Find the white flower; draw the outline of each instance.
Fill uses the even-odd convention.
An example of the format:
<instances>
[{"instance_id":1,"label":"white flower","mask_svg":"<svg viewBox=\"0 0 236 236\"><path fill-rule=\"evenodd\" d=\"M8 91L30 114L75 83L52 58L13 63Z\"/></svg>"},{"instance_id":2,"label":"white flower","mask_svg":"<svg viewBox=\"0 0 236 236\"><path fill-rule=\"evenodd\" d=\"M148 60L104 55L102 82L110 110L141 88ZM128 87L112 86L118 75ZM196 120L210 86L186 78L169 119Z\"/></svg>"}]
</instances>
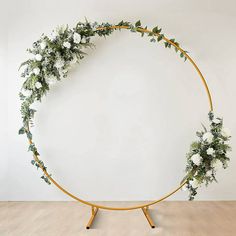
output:
<instances>
[{"instance_id":1,"label":"white flower","mask_svg":"<svg viewBox=\"0 0 236 236\"><path fill-rule=\"evenodd\" d=\"M28 90L24 89L20 92L26 97L28 97L32 95L32 90Z\"/></svg>"},{"instance_id":2,"label":"white flower","mask_svg":"<svg viewBox=\"0 0 236 236\"><path fill-rule=\"evenodd\" d=\"M40 82L36 82L35 85L36 88L39 89L43 86L42 85Z\"/></svg>"},{"instance_id":3,"label":"white flower","mask_svg":"<svg viewBox=\"0 0 236 236\"><path fill-rule=\"evenodd\" d=\"M68 42L64 42L63 45L64 47L69 49L71 46L72 45Z\"/></svg>"},{"instance_id":4,"label":"white flower","mask_svg":"<svg viewBox=\"0 0 236 236\"><path fill-rule=\"evenodd\" d=\"M73 38L74 42L78 44L80 43L81 39L81 38L80 34L76 33L74 33Z\"/></svg>"},{"instance_id":5,"label":"white flower","mask_svg":"<svg viewBox=\"0 0 236 236\"><path fill-rule=\"evenodd\" d=\"M40 69L38 67L33 69L33 73L36 75L39 75L40 71Z\"/></svg>"},{"instance_id":6,"label":"white flower","mask_svg":"<svg viewBox=\"0 0 236 236\"><path fill-rule=\"evenodd\" d=\"M214 136L209 132L205 132L207 133L204 133L203 137L202 137L204 141L209 142L207 143L211 143L213 139Z\"/></svg>"},{"instance_id":7,"label":"white flower","mask_svg":"<svg viewBox=\"0 0 236 236\"><path fill-rule=\"evenodd\" d=\"M81 43L86 43L86 38L84 36L81 40Z\"/></svg>"},{"instance_id":8,"label":"white flower","mask_svg":"<svg viewBox=\"0 0 236 236\"><path fill-rule=\"evenodd\" d=\"M213 148L208 148L207 151L208 156L209 155L213 155L215 151L214 150Z\"/></svg>"},{"instance_id":9,"label":"white flower","mask_svg":"<svg viewBox=\"0 0 236 236\"><path fill-rule=\"evenodd\" d=\"M55 66L58 70L59 69L63 67L65 62L61 59L58 59L55 63L54 67Z\"/></svg>"},{"instance_id":10,"label":"white flower","mask_svg":"<svg viewBox=\"0 0 236 236\"><path fill-rule=\"evenodd\" d=\"M202 158L199 153L194 154L191 158L192 162L196 165L199 166L201 162Z\"/></svg>"},{"instance_id":11,"label":"white flower","mask_svg":"<svg viewBox=\"0 0 236 236\"><path fill-rule=\"evenodd\" d=\"M215 124L217 124L221 123L221 120L219 118L215 118L211 121Z\"/></svg>"},{"instance_id":12,"label":"white flower","mask_svg":"<svg viewBox=\"0 0 236 236\"><path fill-rule=\"evenodd\" d=\"M222 162L218 159L213 161L212 161L211 165L213 169L214 168L216 170L217 170L223 167L223 166Z\"/></svg>"},{"instance_id":13,"label":"white flower","mask_svg":"<svg viewBox=\"0 0 236 236\"><path fill-rule=\"evenodd\" d=\"M36 54L35 56L35 60L40 61L42 60L42 56L40 54Z\"/></svg>"},{"instance_id":14,"label":"white flower","mask_svg":"<svg viewBox=\"0 0 236 236\"><path fill-rule=\"evenodd\" d=\"M57 80L56 76L52 75L49 76L45 78L46 82L50 85L54 85L57 81Z\"/></svg>"},{"instance_id":15,"label":"white flower","mask_svg":"<svg viewBox=\"0 0 236 236\"><path fill-rule=\"evenodd\" d=\"M197 179L194 179L190 181L189 180L189 184L193 187L191 188L196 188L200 186L199 181L198 183Z\"/></svg>"},{"instance_id":16,"label":"white flower","mask_svg":"<svg viewBox=\"0 0 236 236\"><path fill-rule=\"evenodd\" d=\"M42 41L40 44L41 49L44 50L45 49L47 45L45 41Z\"/></svg>"},{"instance_id":17,"label":"white flower","mask_svg":"<svg viewBox=\"0 0 236 236\"><path fill-rule=\"evenodd\" d=\"M222 136L223 136L227 138L231 136L231 133L229 129L227 128L223 128L221 132Z\"/></svg>"}]
</instances>

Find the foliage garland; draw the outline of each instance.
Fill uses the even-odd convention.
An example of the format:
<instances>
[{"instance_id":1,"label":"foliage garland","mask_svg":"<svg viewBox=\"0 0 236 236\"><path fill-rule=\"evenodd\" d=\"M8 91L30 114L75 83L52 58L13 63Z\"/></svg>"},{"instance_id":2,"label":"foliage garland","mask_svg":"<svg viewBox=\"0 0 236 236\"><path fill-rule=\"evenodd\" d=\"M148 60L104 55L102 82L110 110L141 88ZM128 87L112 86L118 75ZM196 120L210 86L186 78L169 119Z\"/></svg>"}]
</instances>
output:
<instances>
[{"instance_id":1,"label":"foliage garland","mask_svg":"<svg viewBox=\"0 0 236 236\"><path fill-rule=\"evenodd\" d=\"M30 58L21 64L20 68L24 67L21 77L25 79L21 90L19 94L21 102L21 114L23 122L23 126L19 129L19 134L26 134L29 142L29 146L28 150L32 152L34 159L30 162L38 168L42 167L43 171L47 169L40 157L38 150L35 144L32 140L32 134L29 128L33 126L33 120L36 110L31 107L34 102L41 101L43 96L45 96L55 82L67 77L68 72L71 67L82 60L86 54L83 49L94 46L90 39L95 36L104 37L108 36L120 27L127 27L131 32L140 33L142 37L146 33L150 38L151 43L163 41L164 35L161 28L157 26L152 29L152 32L145 33L142 29L146 30L148 28L142 26L140 20L133 24L129 22L122 21L118 24L114 25L107 23L98 24L97 22L91 23L86 20L85 22L79 22L72 30L67 26L62 26L58 27L48 36L43 34L40 39L33 43L32 48L26 50L30 53ZM187 153L187 163L186 172L187 174L183 180L186 182L184 189L189 189L189 199L193 200L199 186L203 183L207 185L216 180L215 176L217 168L221 167L226 168L229 160L227 153L230 149L228 142L230 138L230 134L223 127L223 120L219 118L214 118L213 112L209 112L210 128L209 132L203 125L204 130L197 133L199 140L192 143L189 153ZM174 38L169 40L178 47L174 47L171 43L164 41L165 48L174 48L176 52L182 58L186 61L186 57L187 51L182 51L178 50L179 44ZM44 173L41 177L47 184L52 183Z\"/></svg>"}]
</instances>

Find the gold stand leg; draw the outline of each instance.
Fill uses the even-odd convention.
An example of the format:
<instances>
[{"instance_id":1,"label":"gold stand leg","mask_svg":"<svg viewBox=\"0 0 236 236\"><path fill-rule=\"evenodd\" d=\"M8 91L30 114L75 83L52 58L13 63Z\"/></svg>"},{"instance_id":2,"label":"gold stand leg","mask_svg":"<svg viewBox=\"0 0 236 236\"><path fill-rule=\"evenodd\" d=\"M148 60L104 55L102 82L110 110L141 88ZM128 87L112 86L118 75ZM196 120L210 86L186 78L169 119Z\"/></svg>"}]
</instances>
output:
<instances>
[{"instance_id":1,"label":"gold stand leg","mask_svg":"<svg viewBox=\"0 0 236 236\"><path fill-rule=\"evenodd\" d=\"M86 227L86 229L90 229L92 225L96 215L99 209L100 208L94 207L92 205L91 213L92 213L88 223ZM141 208L147 220L151 227L151 228L155 228L155 226L151 217L148 210L148 207L145 207Z\"/></svg>"},{"instance_id":2,"label":"gold stand leg","mask_svg":"<svg viewBox=\"0 0 236 236\"><path fill-rule=\"evenodd\" d=\"M90 229L93 222L97 213L99 208L93 207L92 208L92 214L88 223L86 227L86 229Z\"/></svg>"},{"instance_id":3,"label":"gold stand leg","mask_svg":"<svg viewBox=\"0 0 236 236\"><path fill-rule=\"evenodd\" d=\"M151 228L155 228L155 226L152 219L149 214L148 209L148 207L144 207L143 209L142 207L142 210L147 220L151 227Z\"/></svg>"}]
</instances>

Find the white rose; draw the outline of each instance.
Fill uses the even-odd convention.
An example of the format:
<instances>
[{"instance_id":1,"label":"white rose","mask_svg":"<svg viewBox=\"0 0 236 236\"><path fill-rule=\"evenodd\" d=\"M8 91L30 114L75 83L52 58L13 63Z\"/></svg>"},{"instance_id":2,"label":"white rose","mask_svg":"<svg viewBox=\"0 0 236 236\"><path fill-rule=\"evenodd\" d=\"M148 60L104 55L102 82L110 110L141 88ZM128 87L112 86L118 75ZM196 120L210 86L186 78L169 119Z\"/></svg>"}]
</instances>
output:
<instances>
[{"instance_id":1,"label":"white rose","mask_svg":"<svg viewBox=\"0 0 236 236\"><path fill-rule=\"evenodd\" d=\"M208 148L207 151L208 156L209 155L213 155L215 151L214 150L213 148Z\"/></svg>"},{"instance_id":2,"label":"white rose","mask_svg":"<svg viewBox=\"0 0 236 236\"><path fill-rule=\"evenodd\" d=\"M28 90L24 89L20 92L26 97L28 97L32 95L32 90Z\"/></svg>"},{"instance_id":3,"label":"white rose","mask_svg":"<svg viewBox=\"0 0 236 236\"><path fill-rule=\"evenodd\" d=\"M46 42L44 41L43 40L40 44L41 49L44 50L46 47Z\"/></svg>"},{"instance_id":4,"label":"white rose","mask_svg":"<svg viewBox=\"0 0 236 236\"><path fill-rule=\"evenodd\" d=\"M215 118L211 121L215 124L217 124L221 123L221 120L219 118Z\"/></svg>"},{"instance_id":5,"label":"white rose","mask_svg":"<svg viewBox=\"0 0 236 236\"><path fill-rule=\"evenodd\" d=\"M45 78L47 79L45 79L48 84L50 85L54 85L57 81L57 80L56 76L52 75L47 77Z\"/></svg>"},{"instance_id":6,"label":"white rose","mask_svg":"<svg viewBox=\"0 0 236 236\"><path fill-rule=\"evenodd\" d=\"M69 49L71 46L72 45L68 42L64 42L63 45L64 47Z\"/></svg>"},{"instance_id":7,"label":"white rose","mask_svg":"<svg viewBox=\"0 0 236 236\"><path fill-rule=\"evenodd\" d=\"M36 82L35 85L36 88L39 89L43 86L42 85L40 82Z\"/></svg>"},{"instance_id":8,"label":"white rose","mask_svg":"<svg viewBox=\"0 0 236 236\"><path fill-rule=\"evenodd\" d=\"M190 181L189 180L189 184L193 187L191 188L196 188L200 186L199 181L198 183L197 179L194 179Z\"/></svg>"},{"instance_id":9,"label":"white rose","mask_svg":"<svg viewBox=\"0 0 236 236\"><path fill-rule=\"evenodd\" d=\"M58 69L62 68L64 65L64 61L60 59L58 59L55 63L55 67Z\"/></svg>"},{"instance_id":10,"label":"white rose","mask_svg":"<svg viewBox=\"0 0 236 236\"><path fill-rule=\"evenodd\" d=\"M38 67L33 69L33 73L36 75L39 75L40 71L40 69Z\"/></svg>"},{"instance_id":11,"label":"white rose","mask_svg":"<svg viewBox=\"0 0 236 236\"><path fill-rule=\"evenodd\" d=\"M42 56L40 54L36 54L35 57L35 58L37 61L41 61L42 60Z\"/></svg>"},{"instance_id":12,"label":"white rose","mask_svg":"<svg viewBox=\"0 0 236 236\"><path fill-rule=\"evenodd\" d=\"M202 158L199 154L200 153L198 153L194 154L191 158L192 162L196 165L199 166L201 162Z\"/></svg>"},{"instance_id":13,"label":"white rose","mask_svg":"<svg viewBox=\"0 0 236 236\"><path fill-rule=\"evenodd\" d=\"M223 128L221 132L222 135L227 138L231 136L231 133L229 129L227 128Z\"/></svg>"},{"instance_id":14,"label":"white rose","mask_svg":"<svg viewBox=\"0 0 236 236\"><path fill-rule=\"evenodd\" d=\"M214 168L216 170L220 169L224 166L223 165L221 161L217 159L217 160L212 161L211 165L213 169Z\"/></svg>"},{"instance_id":15,"label":"white rose","mask_svg":"<svg viewBox=\"0 0 236 236\"><path fill-rule=\"evenodd\" d=\"M74 33L73 38L74 42L78 44L80 43L81 39L81 38L80 34L76 33Z\"/></svg>"},{"instance_id":16,"label":"white rose","mask_svg":"<svg viewBox=\"0 0 236 236\"><path fill-rule=\"evenodd\" d=\"M203 137L202 137L204 141L209 142L207 143L211 143L213 139L214 136L209 132L205 132L207 133L204 133Z\"/></svg>"}]
</instances>

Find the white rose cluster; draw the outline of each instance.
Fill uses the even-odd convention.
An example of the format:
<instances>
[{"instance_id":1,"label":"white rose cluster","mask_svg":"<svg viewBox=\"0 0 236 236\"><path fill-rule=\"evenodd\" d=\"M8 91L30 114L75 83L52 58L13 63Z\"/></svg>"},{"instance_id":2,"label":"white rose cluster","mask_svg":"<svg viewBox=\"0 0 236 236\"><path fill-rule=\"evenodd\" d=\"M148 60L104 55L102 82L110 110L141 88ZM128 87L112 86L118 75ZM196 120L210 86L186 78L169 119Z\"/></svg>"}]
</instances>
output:
<instances>
[{"instance_id":1,"label":"white rose cluster","mask_svg":"<svg viewBox=\"0 0 236 236\"><path fill-rule=\"evenodd\" d=\"M33 49L28 51L32 54L31 55L33 61L37 62L38 67L33 66L29 68L27 74L29 79L33 75L39 78L43 76L47 84L51 85L55 84L57 80L66 77L68 71L73 65L77 63L79 58L81 58L81 49L83 46L79 44L87 44L88 37L83 36L79 33L74 30L69 29L67 25L57 26L50 36L42 35L39 41L33 44ZM39 89L43 86L39 81L35 81L34 88ZM58 79L55 75L55 72L47 70L51 67L55 67L58 73ZM55 53L56 57L54 60L50 60L51 53ZM57 48L61 48L65 50L65 51L62 55L61 51L57 51ZM59 47L53 47L52 44L58 44Z\"/></svg>"},{"instance_id":2,"label":"white rose cluster","mask_svg":"<svg viewBox=\"0 0 236 236\"><path fill-rule=\"evenodd\" d=\"M197 132L197 136L201 138L196 141L192 143L190 151L187 155L188 159L187 169L188 173L184 180L187 178L189 178L186 183L182 188L184 190L188 189L190 194L189 195L189 199L192 201L197 193L197 189L201 184L205 184L206 186L210 183L216 180L216 173L219 169L227 167L229 159L226 153L231 150L228 142L231 136L229 130L223 127L223 118L214 117L214 115L211 111L209 114L210 127L208 131L204 125L204 131Z\"/></svg>"}]
</instances>

